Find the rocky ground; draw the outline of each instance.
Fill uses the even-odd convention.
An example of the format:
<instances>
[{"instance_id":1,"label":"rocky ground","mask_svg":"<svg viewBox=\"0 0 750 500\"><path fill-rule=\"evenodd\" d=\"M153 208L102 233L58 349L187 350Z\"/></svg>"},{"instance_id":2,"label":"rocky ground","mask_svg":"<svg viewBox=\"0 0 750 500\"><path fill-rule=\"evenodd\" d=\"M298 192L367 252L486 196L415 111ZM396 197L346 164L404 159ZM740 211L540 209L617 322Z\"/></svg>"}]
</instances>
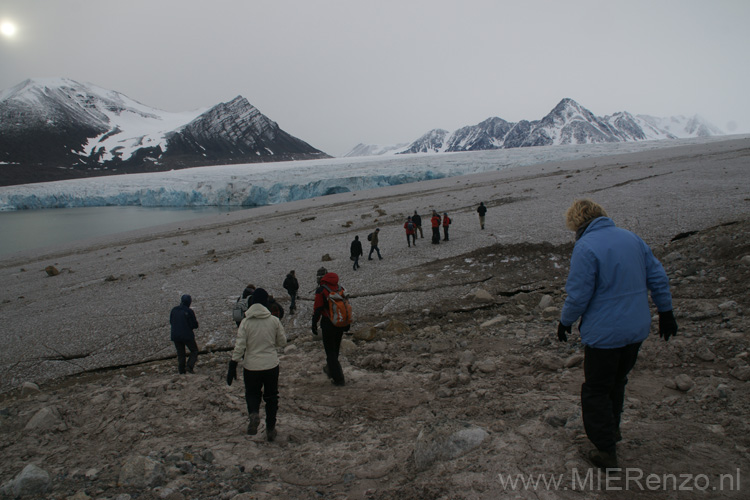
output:
<instances>
[{"instance_id":1,"label":"rocky ground","mask_svg":"<svg viewBox=\"0 0 750 500\"><path fill-rule=\"evenodd\" d=\"M746 498L750 440L748 381L750 377L747 284L750 278L750 219L744 206L707 222L709 201L692 200L701 210L680 209L668 231L655 229L648 210L627 212L615 194L606 198L630 220L637 220L647 239L670 275L679 333L667 343L654 332L644 345L628 386L619 458L628 475L607 483L582 456L591 448L582 427L578 394L583 377L581 346L577 335L560 344L555 335L572 246L570 235L552 228L561 224L557 210L554 225L541 223L525 237L508 215L507 227L488 236L457 230L451 241L434 248L419 239L420 258L397 237L385 238L385 261L364 262L361 275L346 274L357 319L351 336L344 339L342 361L348 385L335 388L322 372L324 356L321 342L309 332L310 301L305 289L298 313L283 320L290 340L281 357L279 434L275 442L266 442L263 423L257 436L245 435L247 418L241 381L228 388L224 381L230 343L212 322L229 322L230 293L219 301L223 312L215 318L200 309L202 353L195 374L179 376L169 350L143 355L144 361L82 370L55 378L33 377L23 368L25 383L8 384L0 397L1 498L144 499L361 498L365 499L618 498ZM94 282L76 261L97 256L110 265L129 251L123 246L106 246L62 255L49 262L73 271L46 279L45 287L60 277L70 295L91 287L108 298L110 285L123 298L154 276L138 277L130 266ZM163 290L178 281L180 273L209 276L226 257L216 241L195 249L196 243L171 245L186 235L170 234L130 241L128 247L185 252L185 261L173 258L163 272ZM490 211L540 218L526 207L513 213L526 187L526 199L553 193L576 171L572 167L559 173L509 179L486 187L500 193ZM645 179L643 168L673 172L684 160L663 165L653 161L592 167L611 174L607 183L619 192L626 181L613 176L628 171L633 179ZM13 262L14 294L3 300L3 312L15 326L13 311L28 305L30 293L20 291L32 279ZM372 209L381 220L399 217L396 194ZM37 362L43 366L86 361L57 345L54 350L69 359ZM318 216L317 225L347 226L349 215ZM164 345L164 312L182 289L174 286L160 313L159 337ZM476 200L463 197L452 212L470 214ZM321 265L318 243L306 247L316 255L306 274ZM520 477L542 480L536 487L510 483ZM90 309L81 306L77 311L84 324ZM561 193L560 207L570 202L569 193ZM275 233L266 228L262 234L273 241ZM283 254L285 243L275 243L275 251ZM587 182L600 182L595 175L585 175ZM366 216L356 223L374 225ZM340 259L328 264L344 269Z\"/></svg>"}]
</instances>

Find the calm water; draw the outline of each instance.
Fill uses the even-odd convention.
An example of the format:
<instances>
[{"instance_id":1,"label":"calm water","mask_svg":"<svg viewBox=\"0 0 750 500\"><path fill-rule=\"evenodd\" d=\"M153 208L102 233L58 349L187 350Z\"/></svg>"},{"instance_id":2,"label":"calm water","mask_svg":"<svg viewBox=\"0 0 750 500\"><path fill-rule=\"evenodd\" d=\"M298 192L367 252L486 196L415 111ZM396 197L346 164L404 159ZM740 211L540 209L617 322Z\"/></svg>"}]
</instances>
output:
<instances>
[{"instance_id":1,"label":"calm water","mask_svg":"<svg viewBox=\"0 0 750 500\"><path fill-rule=\"evenodd\" d=\"M10 212L0 212L0 255L76 241L94 237L191 219L228 212L228 208L208 207L195 208L153 207L146 208L138 206L128 207L112 206L110 207L93 207L14 211Z\"/></svg>"}]
</instances>

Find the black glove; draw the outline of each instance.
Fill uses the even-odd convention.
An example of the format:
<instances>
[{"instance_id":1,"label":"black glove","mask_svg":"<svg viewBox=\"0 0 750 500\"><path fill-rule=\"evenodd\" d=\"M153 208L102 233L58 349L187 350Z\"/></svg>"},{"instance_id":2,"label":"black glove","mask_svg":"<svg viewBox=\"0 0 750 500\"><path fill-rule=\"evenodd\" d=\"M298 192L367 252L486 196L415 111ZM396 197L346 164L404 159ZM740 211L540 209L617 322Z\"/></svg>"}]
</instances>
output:
<instances>
[{"instance_id":1,"label":"black glove","mask_svg":"<svg viewBox=\"0 0 750 500\"><path fill-rule=\"evenodd\" d=\"M311 328L313 335L318 335L318 329L316 324L312 324L312 330Z\"/></svg>"},{"instance_id":2,"label":"black glove","mask_svg":"<svg viewBox=\"0 0 750 500\"><path fill-rule=\"evenodd\" d=\"M670 337L676 335L678 328L674 315L672 310L669 311L659 312L659 335L666 341L668 341Z\"/></svg>"},{"instance_id":3,"label":"black glove","mask_svg":"<svg viewBox=\"0 0 750 500\"><path fill-rule=\"evenodd\" d=\"M231 386L233 381L237 379L237 371L238 361L230 360L228 368L227 376L226 380L228 386Z\"/></svg>"},{"instance_id":4,"label":"black glove","mask_svg":"<svg viewBox=\"0 0 750 500\"><path fill-rule=\"evenodd\" d=\"M352 325L345 325L347 326L343 327L343 331L348 335L352 335L352 333L350 333L350 326Z\"/></svg>"},{"instance_id":5,"label":"black glove","mask_svg":"<svg viewBox=\"0 0 750 500\"><path fill-rule=\"evenodd\" d=\"M566 326L559 322L558 327L557 333L558 339L561 342L567 342L568 338L566 332L571 334L571 329L572 325Z\"/></svg>"}]
</instances>

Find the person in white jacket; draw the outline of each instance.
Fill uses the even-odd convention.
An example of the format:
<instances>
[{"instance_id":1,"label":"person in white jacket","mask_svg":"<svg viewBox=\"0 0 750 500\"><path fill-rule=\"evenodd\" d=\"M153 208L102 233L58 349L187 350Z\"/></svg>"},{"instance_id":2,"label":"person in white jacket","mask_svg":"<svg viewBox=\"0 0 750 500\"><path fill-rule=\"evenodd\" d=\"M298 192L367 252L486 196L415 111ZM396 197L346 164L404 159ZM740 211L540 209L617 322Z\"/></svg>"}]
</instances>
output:
<instances>
[{"instance_id":1,"label":"person in white jacket","mask_svg":"<svg viewBox=\"0 0 750 500\"><path fill-rule=\"evenodd\" d=\"M263 288L257 288L252 295L250 305L240 325L227 376L227 384L231 386L233 380L237 380L237 365L242 361L245 388L245 397L249 415L248 434L256 435L260 421L259 412L261 399L265 402L266 424L266 436L268 441L273 441L277 435L276 426L276 418L278 407L278 395L279 361L277 349L285 346L287 341L284 329L279 319L271 314L267 307L268 303L268 294Z\"/></svg>"}]
</instances>

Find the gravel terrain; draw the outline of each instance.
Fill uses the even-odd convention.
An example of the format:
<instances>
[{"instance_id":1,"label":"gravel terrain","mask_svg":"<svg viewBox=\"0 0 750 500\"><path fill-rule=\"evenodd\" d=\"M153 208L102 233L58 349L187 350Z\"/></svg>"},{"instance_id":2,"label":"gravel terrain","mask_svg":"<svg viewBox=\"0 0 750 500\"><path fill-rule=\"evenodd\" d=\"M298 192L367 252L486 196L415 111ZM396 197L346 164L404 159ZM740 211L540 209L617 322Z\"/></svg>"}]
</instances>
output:
<instances>
[{"instance_id":1,"label":"gravel terrain","mask_svg":"<svg viewBox=\"0 0 750 500\"><path fill-rule=\"evenodd\" d=\"M728 480L748 472L749 353L747 284L750 279L750 138L563 163L554 163L338 195L238 212L0 259L0 309L4 350L0 351L0 481L4 498L27 490L40 498L376 498L747 498L747 493ZM564 345L554 339L573 239L563 222L563 212L576 197L589 197L602 204L617 224L641 235L663 262L672 282L679 336L666 344L654 334L644 345L628 387L620 454L622 465L646 475L692 475L691 490L638 490L633 482L614 493L595 481L582 454L589 450L580 419L581 347L577 335ZM289 341L282 358L278 441L247 435L242 383L227 387L223 380L236 331L230 306L248 282L270 289L285 307L289 301L280 283L293 268L301 284L298 312L283 319ZM348 385L334 388L323 375L324 349L309 329L315 272L322 265L339 274L352 299L356 320L341 357ZM182 293L190 293L200 325L197 335L202 352L194 376L177 376L167 317ZM402 222L417 209L427 224L432 208L453 218L450 241L431 246L428 233L411 249L406 244ZM366 235L379 226L382 260L364 261L355 273L348 258L349 242L358 234L367 252ZM561 474L564 487L528 490L506 487L504 477L517 474ZM38 494L21 471L30 464L41 468ZM481 200L488 206L487 229L480 232L475 209Z\"/></svg>"}]
</instances>

